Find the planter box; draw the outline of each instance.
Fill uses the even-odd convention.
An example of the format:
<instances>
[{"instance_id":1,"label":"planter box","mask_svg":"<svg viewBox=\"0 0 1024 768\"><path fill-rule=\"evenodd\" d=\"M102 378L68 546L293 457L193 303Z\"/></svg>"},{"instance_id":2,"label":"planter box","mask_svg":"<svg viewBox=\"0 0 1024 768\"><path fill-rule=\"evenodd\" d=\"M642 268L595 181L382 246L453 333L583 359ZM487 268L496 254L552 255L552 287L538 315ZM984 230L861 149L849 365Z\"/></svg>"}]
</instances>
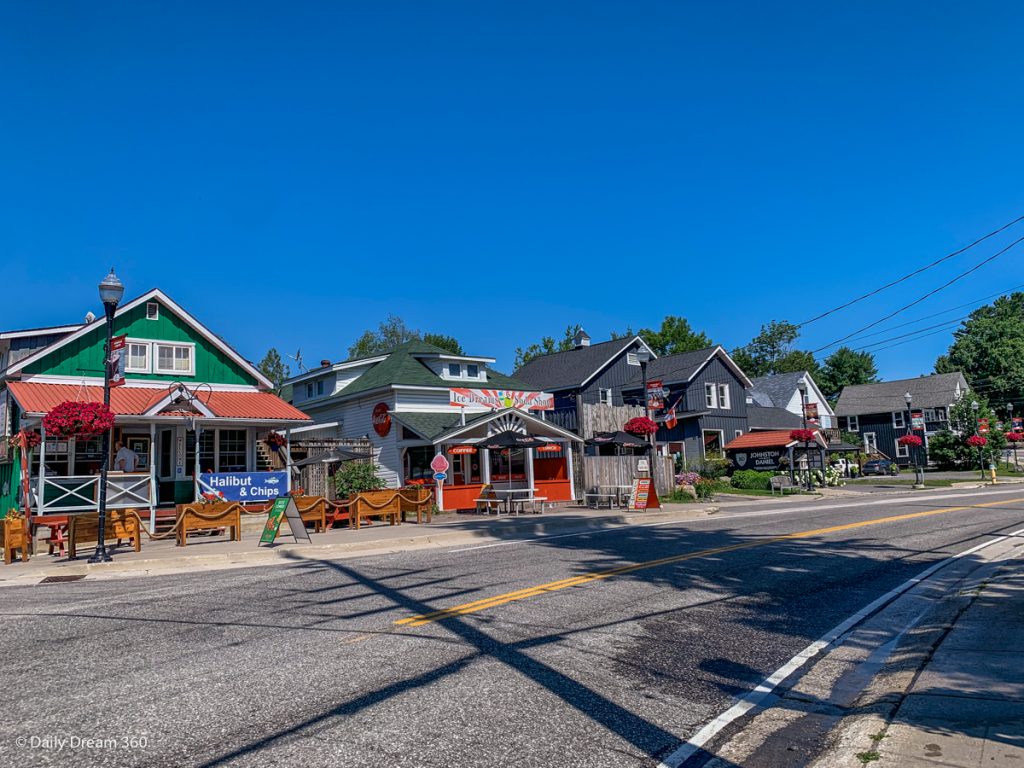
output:
<instances>
[{"instance_id":1,"label":"planter box","mask_svg":"<svg viewBox=\"0 0 1024 768\"><path fill-rule=\"evenodd\" d=\"M5 564L11 564L15 550L20 552L21 560L26 563L29 559L29 548L30 538L26 521L22 516L17 518L3 518L2 523L2 532L4 559Z\"/></svg>"}]
</instances>

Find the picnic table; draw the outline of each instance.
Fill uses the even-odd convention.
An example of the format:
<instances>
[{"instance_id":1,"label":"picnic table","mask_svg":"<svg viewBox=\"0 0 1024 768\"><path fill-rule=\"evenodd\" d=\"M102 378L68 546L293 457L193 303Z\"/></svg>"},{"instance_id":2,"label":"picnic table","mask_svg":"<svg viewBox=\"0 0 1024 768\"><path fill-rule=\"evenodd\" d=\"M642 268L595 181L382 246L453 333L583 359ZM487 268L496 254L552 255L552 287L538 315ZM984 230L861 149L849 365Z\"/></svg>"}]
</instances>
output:
<instances>
[{"instance_id":1,"label":"picnic table","mask_svg":"<svg viewBox=\"0 0 1024 768\"><path fill-rule=\"evenodd\" d=\"M506 489L494 488L493 493L505 496L506 513L510 514L514 513L518 515L521 510L528 504L533 504L535 513L537 511L536 504L541 503L541 511L543 508L543 504L547 501L547 497L536 496L537 488ZM526 498L516 498L516 495L526 494Z\"/></svg>"},{"instance_id":2,"label":"picnic table","mask_svg":"<svg viewBox=\"0 0 1024 768\"><path fill-rule=\"evenodd\" d=\"M604 493L610 494L614 497L616 505L620 507L625 506L628 502L628 498L632 490L632 485L623 485L616 484L612 485L602 485L598 486L598 490L599 494Z\"/></svg>"}]
</instances>

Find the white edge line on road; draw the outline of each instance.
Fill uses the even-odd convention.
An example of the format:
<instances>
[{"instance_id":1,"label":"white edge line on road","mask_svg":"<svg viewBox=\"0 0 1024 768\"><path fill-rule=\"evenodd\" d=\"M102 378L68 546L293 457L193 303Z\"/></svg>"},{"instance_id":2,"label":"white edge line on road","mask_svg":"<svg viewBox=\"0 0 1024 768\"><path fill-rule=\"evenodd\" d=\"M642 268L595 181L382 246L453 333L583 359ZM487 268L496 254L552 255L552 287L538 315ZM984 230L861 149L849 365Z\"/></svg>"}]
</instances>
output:
<instances>
[{"instance_id":1,"label":"white edge line on road","mask_svg":"<svg viewBox=\"0 0 1024 768\"><path fill-rule=\"evenodd\" d=\"M579 531L571 533L552 535L543 534L504 541L449 550L445 554L453 554L491 548L538 542L561 538L602 534L635 527L654 527L672 525L713 522L721 520L782 515L787 513L824 511L854 507L881 506L903 503L907 501L907 496L900 494L880 500L823 505L809 505L722 515L714 514L704 517L646 523L625 523L602 529ZM977 495L968 492L978 489L965 489L965 493L947 493L936 495L910 497L916 502L945 500L960 498L965 495ZM1021 488L998 491L985 491L986 495L1002 495L1022 492Z\"/></svg>"},{"instance_id":2,"label":"white edge line on road","mask_svg":"<svg viewBox=\"0 0 1024 768\"><path fill-rule=\"evenodd\" d=\"M848 633L859 623L885 605L925 580L939 570L961 558L1024 533L1023 528L979 544L931 566L919 574L878 598L813 642L792 658L753 689L741 697L730 708L708 723L689 739L659 763L658 768L678 768L726 727L760 704L779 684L829 645L841 645Z\"/></svg>"}]
</instances>

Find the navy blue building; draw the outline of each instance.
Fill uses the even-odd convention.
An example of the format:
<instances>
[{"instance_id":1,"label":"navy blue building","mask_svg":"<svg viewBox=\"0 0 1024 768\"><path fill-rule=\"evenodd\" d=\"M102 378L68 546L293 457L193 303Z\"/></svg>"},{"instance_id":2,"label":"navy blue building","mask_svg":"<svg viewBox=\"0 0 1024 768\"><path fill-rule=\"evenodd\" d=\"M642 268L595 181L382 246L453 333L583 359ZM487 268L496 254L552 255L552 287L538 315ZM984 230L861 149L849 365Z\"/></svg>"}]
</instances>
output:
<instances>
[{"instance_id":1,"label":"navy blue building","mask_svg":"<svg viewBox=\"0 0 1024 768\"><path fill-rule=\"evenodd\" d=\"M665 398L666 411L651 415L661 422L669 410L674 410L676 424L672 427L662 423L655 437L659 447L673 455L680 454L686 463L713 457L724 457L724 445L748 430L748 411L746 392L752 382L721 346L715 347L657 358L647 365L647 381L660 381L668 393ZM622 389L625 399L642 403L642 372L634 367L632 381Z\"/></svg>"},{"instance_id":2,"label":"navy blue building","mask_svg":"<svg viewBox=\"0 0 1024 768\"><path fill-rule=\"evenodd\" d=\"M639 349L651 350L639 335L591 345L590 337L582 329L574 336L575 349L550 354L534 358L515 371L514 377L539 391L551 392L554 396L554 410L545 414L545 418L563 428L580 434L580 405L587 404L623 405L623 387L635 377L640 369L629 361L630 356Z\"/></svg>"}]
</instances>

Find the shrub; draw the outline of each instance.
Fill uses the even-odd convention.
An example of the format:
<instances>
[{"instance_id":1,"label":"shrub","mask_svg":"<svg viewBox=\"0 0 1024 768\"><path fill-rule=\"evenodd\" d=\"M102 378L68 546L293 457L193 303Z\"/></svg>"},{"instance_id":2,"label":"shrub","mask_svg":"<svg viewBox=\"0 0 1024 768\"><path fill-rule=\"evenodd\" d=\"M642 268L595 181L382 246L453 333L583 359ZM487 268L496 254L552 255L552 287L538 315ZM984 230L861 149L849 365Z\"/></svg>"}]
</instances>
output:
<instances>
[{"instance_id":1,"label":"shrub","mask_svg":"<svg viewBox=\"0 0 1024 768\"><path fill-rule=\"evenodd\" d=\"M719 483L715 480L704 477L700 477L694 486L695 492L699 500L714 500L716 492L719 490Z\"/></svg>"},{"instance_id":2,"label":"shrub","mask_svg":"<svg viewBox=\"0 0 1024 768\"><path fill-rule=\"evenodd\" d=\"M340 498L344 498L365 491L384 489L386 485L385 481L377 475L376 468L374 464L355 461L344 462L334 477L336 489Z\"/></svg>"},{"instance_id":3,"label":"shrub","mask_svg":"<svg viewBox=\"0 0 1024 768\"><path fill-rule=\"evenodd\" d=\"M699 473L691 471L685 471L687 472L682 472L676 475L676 485L682 485L693 486L700 477Z\"/></svg>"},{"instance_id":4,"label":"shrub","mask_svg":"<svg viewBox=\"0 0 1024 768\"><path fill-rule=\"evenodd\" d=\"M752 470L738 470L732 475L731 482L732 486L739 489L766 490L770 490L770 480L772 476L771 472Z\"/></svg>"},{"instance_id":5,"label":"shrub","mask_svg":"<svg viewBox=\"0 0 1024 768\"><path fill-rule=\"evenodd\" d=\"M730 467L730 463L727 459L721 458L709 458L696 465L695 469L701 477L712 480L716 480L724 476Z\"/></svg>"}]
</instances>

